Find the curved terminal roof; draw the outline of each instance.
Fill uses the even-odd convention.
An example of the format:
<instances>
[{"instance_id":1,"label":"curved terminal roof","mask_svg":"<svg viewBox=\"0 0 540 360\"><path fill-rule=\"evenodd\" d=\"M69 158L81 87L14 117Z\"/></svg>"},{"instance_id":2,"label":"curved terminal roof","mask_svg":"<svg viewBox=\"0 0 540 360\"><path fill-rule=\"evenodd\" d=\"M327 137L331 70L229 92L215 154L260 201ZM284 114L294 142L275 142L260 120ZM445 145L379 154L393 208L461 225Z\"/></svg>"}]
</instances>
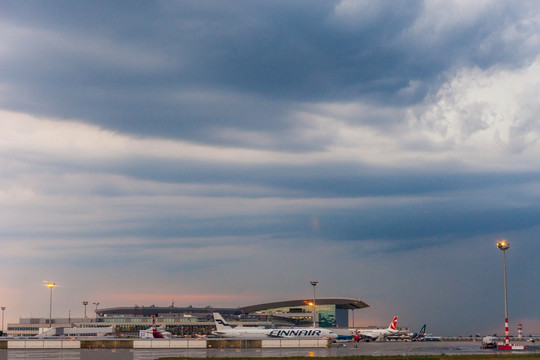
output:
<instances>
[{"instance_id":1,"label":"curved terminal roof","mask_svg":"<svg viewBox=\"0 0 540 360\"><path fill-rule=\"evenodd\" d=\"M290 300L267 303L248 306L239 308L245 313L249 313L271 309L278 308L287 307L304 306L308 304L314 300L312 299L299 299L295 300ZM337 309L345 309L352 310L365 308L370 306L359 299L347 298L316 298L316 305L335 305Z\"/></svg>"},{"instance_id":2,"label":"curved terminal roof","mask_svg":"<svg viewBox=\"0 0 540 360\"><path fill-rule=\"evenodd\" d=\"M275 308L305 306L314 300L312 299L297 299L259 304L237 308L215 308L210 306L204 307L178 307L172 306L164 307L160 307L153 305L149 306L119 307L97 309L96 312L100 317L107 316L121 315L128 316L141 316L145 317L156 316L160 314L208 314L212 312L218 312L224 314L235 315L239 315L243 313L249 314L254 312L267 310ZM337 309L347 309L351 310L369 307L370 306L358 299L348 298L316 298L316 305L335 305Z\"/></svg>"},{"instance_id":3,"label":"curved terminal roof","mask_svg":"<svg viewBox=\"0 0 540 360\"><path fill-rule=\"evenodd\" d=\"M208 314L212 312L218 312L222 314L237 315L242 313L240 309L236 308L214 308L210 306L201 308L199 307L176 307L172 306L166 307L162 307L151 305L152 306L118 307L97 309L96 312L100 317L107 316L121 315L128 316L138 316L149 317L153 315L157 316L160 314Z\"/></svg>"}]
</instances>

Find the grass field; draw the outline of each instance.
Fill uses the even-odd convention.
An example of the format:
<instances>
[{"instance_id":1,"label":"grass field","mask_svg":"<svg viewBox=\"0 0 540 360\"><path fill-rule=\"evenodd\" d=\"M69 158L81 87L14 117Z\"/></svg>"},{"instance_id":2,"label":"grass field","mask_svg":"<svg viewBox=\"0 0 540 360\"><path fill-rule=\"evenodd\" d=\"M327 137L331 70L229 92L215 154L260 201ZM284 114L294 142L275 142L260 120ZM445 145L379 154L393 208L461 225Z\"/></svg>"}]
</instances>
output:
<instances>
[{"instance_id":1,"label":"grass field","mask_svg":"<svg viewBox=\"0 0 540 360\"><path fill-rule=\"evenodd\" d=\"M276 358L270 357L245 358L241 357L233 357L229 358L223 357L212 359L227 360L304 360L308 359L319 360L398 360L438 360L442 359L447 360L477 360L488 360L492 359L501 360L512 360L535 359L540 359L540 354L492 354L488 355L446 355L408 356L354 356L332 357L280 357ZM169 357L162 358L158 360L201 360L201 358Z\"/></svg>"}]
</instances>

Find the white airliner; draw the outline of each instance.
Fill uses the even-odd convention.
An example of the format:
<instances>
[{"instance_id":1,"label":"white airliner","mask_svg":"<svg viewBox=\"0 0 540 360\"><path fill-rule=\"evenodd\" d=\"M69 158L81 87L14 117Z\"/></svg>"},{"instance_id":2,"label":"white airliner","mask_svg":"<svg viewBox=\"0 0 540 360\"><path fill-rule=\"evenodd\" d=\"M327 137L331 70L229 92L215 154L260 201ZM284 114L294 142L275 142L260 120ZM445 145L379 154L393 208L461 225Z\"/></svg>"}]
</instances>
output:
<instances>
[{"instance_id":1,"label":"white airliner","mask_svg":"<svg viewBox=\"0 0 540 360\"><path fill-rule=\"evenodd\" d=\"M374 340L379 341L384 340L386 336L398 333L397 326L397 322L398 316L395 316L387 329L380 328L374 329L365 329L357 330L355 338L356 341L360 340L361 337L367 340Z\"/></svg>"},{"instance_id":2,"label":"white airliner","mask_svg":"<svg viewBox=\"0 0 540 360\"><path fill-rule=\"evenodd\" d=\"M243 327L238 327L234 328L225 321L219 313L213 313L216 329L216 331L211 332L219 337L236 338L266 338L270 337L279 338L316 338L333 339L337 338L337 334L329 329L319 328L302 328L280 329L247 328Z\"/></svg>"}]
</instances>

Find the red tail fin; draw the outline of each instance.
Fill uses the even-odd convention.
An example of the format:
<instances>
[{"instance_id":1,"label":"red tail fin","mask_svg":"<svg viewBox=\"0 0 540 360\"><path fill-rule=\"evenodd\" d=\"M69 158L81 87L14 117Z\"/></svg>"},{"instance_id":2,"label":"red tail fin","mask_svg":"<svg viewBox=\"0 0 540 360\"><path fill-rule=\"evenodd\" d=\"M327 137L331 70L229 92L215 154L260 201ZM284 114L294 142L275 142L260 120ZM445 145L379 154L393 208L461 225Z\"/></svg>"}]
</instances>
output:
<instances>
[{"instance_id":1,"label":"red tail fin","mask_svg":"<svg viewBox=\"0 0 540 360\"><path fill-rule=\"evenodd\" d=\"M157 328L154 327L153 332L153 337L156 338L163 338L163 334L162 336L161 332L158 331Z\"/></svg>"},{"instance_id":2,"label":"red tail fin","mask_svg":"<svg viewBox=\"0 0 540 360\"><path fill-rule=\"evenodd\" d=\"M392 321L389 327L390 330L396 330L397 328L397 322L398 316L395 316Z\"/></svg>"}]
</instances>

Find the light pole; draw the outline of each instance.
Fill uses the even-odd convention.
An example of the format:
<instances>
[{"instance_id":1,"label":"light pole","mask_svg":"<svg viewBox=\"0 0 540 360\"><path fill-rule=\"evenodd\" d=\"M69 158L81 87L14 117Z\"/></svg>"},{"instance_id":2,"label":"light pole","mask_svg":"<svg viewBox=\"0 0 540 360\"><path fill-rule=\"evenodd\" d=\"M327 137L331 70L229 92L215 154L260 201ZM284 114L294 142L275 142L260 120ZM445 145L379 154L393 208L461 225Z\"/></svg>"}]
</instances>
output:
<instances>
[{"instance_id":1,"label":"light pole","mask_svg":"<svg viewBox=\"0 0 540 360\"><path fill-rule=\"evenodd\" d=\"M49 327L52 327L52 291L56 284L52 282L49 282L45 281L47 287L48 286L50 289L50 304L49 321Z\"/></svg>"},{"instance_id":2,"label":"light pole","mask_svg":"<svg viewBox=\"0 0 540 360\"><path fill-rule=\"evenodd\" d=\"M502 241L497 242L497 248L503 251L503 263L504 285L504 296L505 318L505 345L509 345L508 315L507 298L507 287L506 264L506 250L510 249L509 248L509 244L504 240L500 240Z\"/></svg>"},{"instance_id":3,"label":"light pole","mask_svg":"<svg viewBox=\"0 0 540 360\"><path fill-rule=\"evenodd\" d=\"M522 350L525 348L524 346L511 344L509 342L509 337L508 314L507 289L506 261L506 252L510 247L506 240L499 240L497 243L497 248L503 252L503 262L504 284L504 294L505 316L505 345L499 345L499 349L504 350Z\"/></svg>"},{"instance_id":4,"label":"light pole","mask_svg":"<svg viewBox=\"0 0 540 360\"><path fill-rule=\"evenodd\" d=\"M95 315L96 313L95 318L97 321L97 315L98 317L97 313L98 305L101 303L97 302L93 302L93 305L95 305Z\"/></svg>"},{"instance_id":5,"label":"light pole","mask_svg":"<svg viewBox=\"0 0 540 360\"><path fill-rule=\"evenodd\" d=\"M313 324L313 328L317 327L316 326L316 298L315 291L317 284L318 286L318 281L310 281L310 282L313 287Z\"/></svg>"},{"instance_id":6,"label":"light pole","mask_svg":"<svg viewBox=\"0 0 540 360\"><path fill-rule=\"evenodd\" d=\"M1 307L2 313L2 336L6 335L4 333L4 312L6 308L7 307L3 306Z\"/></svg>"},{"instance_id":7,"label":"light pole","mask_svg":"<svg viewBox=\"0 0 540 360\"><path fill-rule=\"evenodd\" d=\"M86 322L87 316L87 306L89 302L87 301L82 301L82 303L84 306L84 318Z\"/></svg>"}]
</instances>

